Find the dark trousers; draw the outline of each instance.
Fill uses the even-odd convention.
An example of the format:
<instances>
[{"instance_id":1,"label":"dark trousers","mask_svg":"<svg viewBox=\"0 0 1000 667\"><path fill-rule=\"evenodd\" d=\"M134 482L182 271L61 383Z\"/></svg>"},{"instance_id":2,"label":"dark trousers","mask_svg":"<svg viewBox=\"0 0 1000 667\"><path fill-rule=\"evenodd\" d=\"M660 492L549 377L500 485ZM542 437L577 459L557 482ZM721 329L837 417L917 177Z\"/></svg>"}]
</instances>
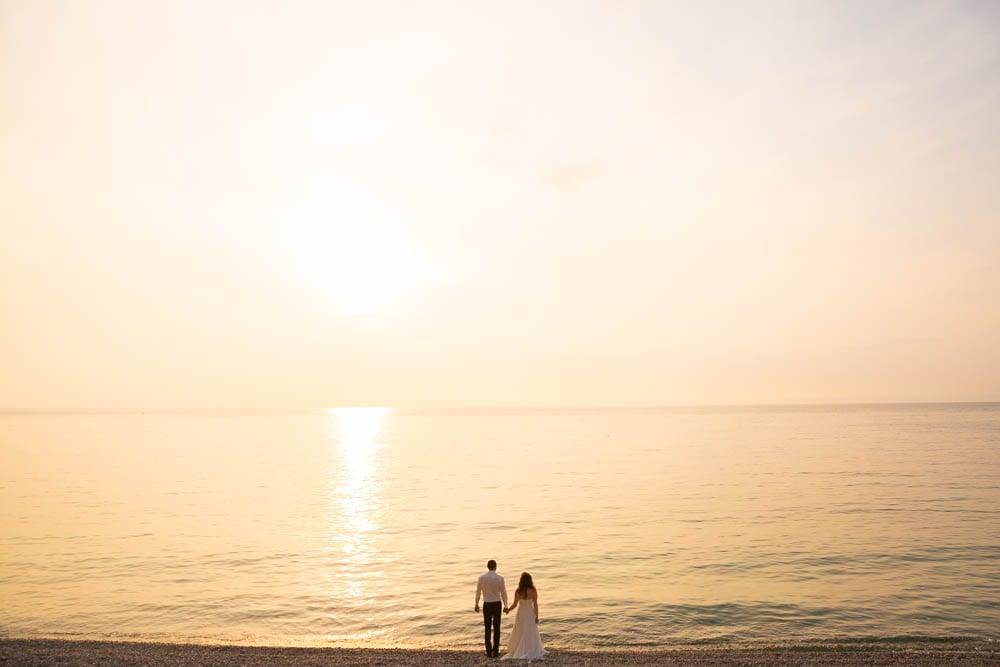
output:
<instances>
[{"instance_id":1,"label":"dark trousers","mask_svg":"<svg viewBox=\"0 0 1000 667\"><path fill-rule=\"evenodd\" d=\"M500 625L502 609L502 601L495 602L485 602L482 607L484 620L485 638L485 648L487 653L492 654L499 651L500 629ZM492 627L492 636L493 642L491 647L491 625Z\"/></svg>"}]
</instances>

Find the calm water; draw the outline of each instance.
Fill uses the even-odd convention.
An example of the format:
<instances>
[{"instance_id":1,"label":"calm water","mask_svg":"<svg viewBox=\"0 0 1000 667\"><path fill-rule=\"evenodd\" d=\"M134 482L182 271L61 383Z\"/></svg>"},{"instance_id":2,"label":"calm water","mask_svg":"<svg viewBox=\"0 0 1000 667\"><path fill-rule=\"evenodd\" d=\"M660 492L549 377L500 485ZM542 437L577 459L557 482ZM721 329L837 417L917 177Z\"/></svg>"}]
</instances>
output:
<instances>
[{"instance_id":1,"label":"calm water","mask_svg":"<svg viewBox=\"0 0 1000 667\"><path fill-rule=\"evenodd\" d=\"M308 645L404 645L478 647L482 617L472 613L475 580L489 557L497 559L512 588L521 570L531 571L539 588L543 639L552 646L590 647L911 636L1000 638L1000 405L694 409L414 414L359 410L297 415L197 414L0 414L0 635L140 638Z\"/></svg>"}]
</instances>

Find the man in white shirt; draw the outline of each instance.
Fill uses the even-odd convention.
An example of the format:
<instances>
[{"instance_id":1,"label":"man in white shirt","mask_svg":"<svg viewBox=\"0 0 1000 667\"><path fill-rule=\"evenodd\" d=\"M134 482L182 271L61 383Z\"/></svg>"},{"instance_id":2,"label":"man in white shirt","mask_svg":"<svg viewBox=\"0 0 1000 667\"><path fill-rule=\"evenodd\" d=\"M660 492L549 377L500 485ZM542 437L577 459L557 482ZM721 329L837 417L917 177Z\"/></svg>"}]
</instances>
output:
<instances>
[{"instance_id":1,"label":"man in white shirt","mask_svg":"<svg viewBox=\"0 0 1000 667\"><path fill-rule=\"evenodd\" d=\"M499 657L500 624L501 612L508 612L507 592L505 587L504 578L496 573L497 561L490 559L487 564L488 572L481 574L478 579L475 600L475 611L480 612L479 602L481 594L484 601L482 610L484 618L486 655L490 657ZM491 626L492 628L492 645L491 642Z\"/></svg>"}]
</instances>

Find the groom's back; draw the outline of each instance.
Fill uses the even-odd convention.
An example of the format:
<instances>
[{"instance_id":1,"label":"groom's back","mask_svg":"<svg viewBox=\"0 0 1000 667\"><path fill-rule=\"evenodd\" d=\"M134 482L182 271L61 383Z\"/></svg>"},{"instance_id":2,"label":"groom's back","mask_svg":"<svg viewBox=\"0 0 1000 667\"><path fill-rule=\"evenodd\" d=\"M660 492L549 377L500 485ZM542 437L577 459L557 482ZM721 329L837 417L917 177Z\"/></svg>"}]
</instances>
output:
<instances>
[{"instance_id":1,"label":"groom's back","mask_svg":"<svg viewBox=\"0 0 1000 667\"><path fill-rule=\"evenodd\" d=\"M479 588L483 591L485 601L490 602L500 601L504 596L504 578L494 571L487 571L479 576L478 581Z\"/></svg>"}]
</instances>

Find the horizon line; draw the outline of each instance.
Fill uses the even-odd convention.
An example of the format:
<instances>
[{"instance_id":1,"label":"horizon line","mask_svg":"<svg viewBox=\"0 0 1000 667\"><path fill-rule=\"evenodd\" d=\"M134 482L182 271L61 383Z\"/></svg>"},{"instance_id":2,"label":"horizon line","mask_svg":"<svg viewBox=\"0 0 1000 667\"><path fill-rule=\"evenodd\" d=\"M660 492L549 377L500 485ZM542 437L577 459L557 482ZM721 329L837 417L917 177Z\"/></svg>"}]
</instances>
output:
<instances>
[{"instance_id":1,"label":"horizon line","mask_svg":"<svg viewBox=\"0 0 1000 667\"><path fill-rule=\"evenodd\" d=\"M366 404L350 404L319 406L252 407L222 406L196 407L165 406L149 407L0 407L0 414L146 413L261 413L280 414L313 413L341 409L388 409L399 412L463 412L486 411L523 412L567 411L639 411L710 408L784 408L921 406L998 405L1000 400L937 400L933 401L828 401L806 402L750 402L631 404L559 404L537 405L495 404L388 405Z\"/></svg>"}]
</instances>

